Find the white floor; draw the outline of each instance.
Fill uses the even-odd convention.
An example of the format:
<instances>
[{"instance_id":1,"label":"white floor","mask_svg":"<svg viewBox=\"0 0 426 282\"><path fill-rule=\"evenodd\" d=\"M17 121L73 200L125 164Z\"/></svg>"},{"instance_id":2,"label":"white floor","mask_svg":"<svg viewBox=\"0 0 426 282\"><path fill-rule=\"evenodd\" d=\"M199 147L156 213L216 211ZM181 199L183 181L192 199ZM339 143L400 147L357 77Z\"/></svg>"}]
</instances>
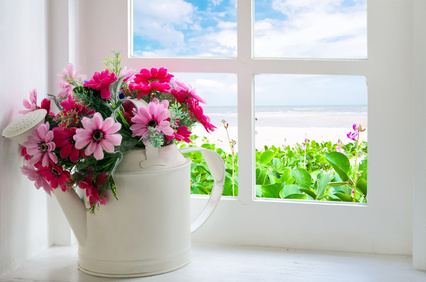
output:
<instances>
[{"instance_id":1,"label":"white floor","mask_svg":"<svg viewBox=\"0 0 426 282\"><path fill-rule=\"evenodd\" d=\"M322 252L252 247L218 246L203 246L195 245L192 249L192 263L176 271L151 277L126 279L121 281L129 282L134 281L171 281L175 282L208 281L220 282L225 281L320 281L337 281L341 282L352 281L362 282L367 281L386 281L393 282L426 281L426 272L412 270L410 257L331 252ZM17 269L1 277L0 281L8 282L19 281L83 281L87 282L98 281L117 281L121 279L102 278L90 276L77 270L77 246L70 247L53 247L33 259L28 261Z\"/></svg>"}]
</instances>

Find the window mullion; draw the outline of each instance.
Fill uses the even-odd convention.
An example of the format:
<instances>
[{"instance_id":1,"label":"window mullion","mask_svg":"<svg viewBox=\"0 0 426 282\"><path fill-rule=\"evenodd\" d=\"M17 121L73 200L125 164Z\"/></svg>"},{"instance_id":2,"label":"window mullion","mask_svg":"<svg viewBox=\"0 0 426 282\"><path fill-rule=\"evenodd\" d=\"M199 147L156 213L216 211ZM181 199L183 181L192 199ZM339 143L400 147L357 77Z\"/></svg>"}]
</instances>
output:
<instances>
[{"instance_id":1,"label":"window mullion","mask_svg":"<svg viewBox=\"0 0 426 282\"><path fill-rule=\"evenodd\" d=\"M253 201L254 173L254 137L253 133L254 129L253 118L254 109L253 98L253 73L251 68L251 64L253 51L253 6L253 1L240 0L238 1L237 35L238 39L237 44L237 56L236 69L238 80L238 140L240 140L238 145L239 155L238 163L239 169L239 193L238 198L242 203L247 204Z\"/></svg>"}]
</instances>

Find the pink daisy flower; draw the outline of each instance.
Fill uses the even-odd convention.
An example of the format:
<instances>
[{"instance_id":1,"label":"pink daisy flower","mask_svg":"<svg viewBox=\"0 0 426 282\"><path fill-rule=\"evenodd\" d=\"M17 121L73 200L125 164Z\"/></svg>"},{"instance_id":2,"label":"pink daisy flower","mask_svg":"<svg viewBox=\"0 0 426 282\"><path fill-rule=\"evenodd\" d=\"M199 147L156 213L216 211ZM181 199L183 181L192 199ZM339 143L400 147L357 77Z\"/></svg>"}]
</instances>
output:
<instances>
[{"instance_id":1,"label":"pink daisy flower","mask_svg":"<svg viewBox=\"0 0 426 282\"><path fill-rule=\"evenodd\" d=\"M61 158L65 159L69 157L72 162L75 162L79 159L80 155L80 151L84 157L84 152L79 150L75 147L75 142L73 138L73 137L76 133L76 128L74 127L70 129L71 128L60 128L56 127L53 129L54 137L54 141L57 147L62 149L60 150L60 154Z\"/></svg>"},{"instance_id":2,"label":"pink daisy flower","mask_svg":"<svg viewBox=\"0 0 426 282\"><path fill-rule=\"evenodd\" d=\"M26 147L26 152L33 157L28 163L35 164L40 161L41 161L43 167L47 167L49 164L49 159L55 163L59 162L58 161L57 156L52 152L55 150L56 146L53 140L54 136L53 132L49 130L49 124L47 121L45 124L41 124L38 128L36 128L32 134L27 137L27 141L22 145Z\"/></svg>"},{"instance_id":3,"label":"pink daisy flower","mask_svg":"<svg viewBox=\"0 0 426 282\"><path fill-rule=\"evenodd\" d=\"M93 119L86 118L85 116L82 120L83 129L80 128L76 130L76 134L73 136L75 143L75 148L82 149L87 146L84 153L88 156L93 155L95 159L100 160L104 158L103 150L110 153L114 153L114 145L116 146L120 145L122 138L121 134L113 134L122 128L120 123L115 123L112 117L108 118L104 121L100 113L95 113Z\"/></svg>"},{"instance_id":4,"label":"pink daisy flower","mask_svg":"<svg viewBox=\"0 0 426 282\"><path fill-rule=\"evenodd\" d=\"M98 187L102 187L106 182L106 173L102 173L95 182L91 174L78 184L79 187L86 190L86 196L87 198L88 196L90 205L92 206L96 203L105 205L107 201L106 195L103 195L102 200L99 194Z\"/></svg>"},{"instance_id":5,"label":"pink daisy flower","mask_svg":"<svg viewBox=\"0 0 426 282\"><path fill-rule=\"evenodd\" d=\"M128 69L126 68L128 67L124 66L119 75L119 77L123 76L124 75L129 75L122 81L126 82L132 79L133 75L137 72L136 71L135 69Z\"/></svg>"},{"instance_id":6,"label":"pink daisy flower","mask_svg":"<svg viewBox=\"0 0 426 282\"><path fill-rule=\"evenodd\" d=\"M38 173L42 175L43 175L44 179L49 182L50 186L54 189L55 189L59 186L61 187L62 191L66 191L69 187L70 186L69 182L71 181L71 176L69 172L63 169L64 168L60 165L50 162L50 164L48 167L44 167L40 166L37 168L39 168Z\"/></svg>"},{"instance_id":7,"label":"pink daisy flower","mask_svg":"<svg viewBox=\"0 0 426 282\"><path fill-rule=\"evenodd\" d=\"M44 187L43 188L50 196L51 194L52 189L49 184L40 173L38 173L34 166L29 164L25 164L22 168L21 166L21 172L28 177L29 180L34 181L34 184L37 189L40 189L40 187Z\"/></svg>"},{"instance_id":8,"label":"pink daisy flower","mask_svg":"<svg viewBox=\"0 0 426 282\"><path fill-rule=\"evenodd\" d=\"M81 81L85 79L85 75L78 75L78 72L74 73L74 67L72 63L67 64L60 75L59 73L57 76L61 78L56 82L56 86L61 89L60 92L56 95L60 98L65 98L70 95L71 95L73 90L75 86L71 84L71 81L79 80Z\"/></svg>"},{"instance_id":9,"label":"pink daisy flower","mask_svg":"<svg viewBox=\"0 0 426 282\"><path fill-rule=\"evenodd\" d=\"M166 68L161 68L159 69L155 68L151 68L151 70L145 69L141 69L140 73L135 75L133 82L129 86L131 90L139 90L140 92L138 96L138 100L143 95L149 95L152 90L156 90L160 92L169 93L171 88L169 84L168 84L173 76L173 75L168 73Z\"/></svg>"},{"instance_id":10,"label":"pink daisy flower","mask_svg":"<svg viewBox=\"0 0 426 282\"><path fill-rule=\"evenodd\" d=\"M35 88L34 90L30 92L30 96L29 101L25 99L23 101L23 106L28 110L24 110L18 112L21 114L25 114L29 112L34 111L37 109L37 93Z\"/></svg>"},{"instance_id":11,"label":"pink daisy flower","mask_svg":"<svg viewBox=\"0 0 426 282\"><path fill-rule=\"evenodd\" d=\"M118 79L114 73L109 73L109 72L108 68L100 73L96 71L92 79L83 85L100 91L101 98L104 99L108 100L111 98L111 94L109 90L110 85Z\"/></svg>"},{"instance_id":12,"label":"pink daisy flower","mask_svg":"<svg viewBox=\"0 0 426 282\"><path fill-rule=\"evenodd\" d=\"M141 140L147 132L149 127L153 127L158 131L170 136L174 133L173 129L170 126L170 120L169 111L167 110L169 103L166 99L159 103L158 99L154 99L151 103L148 104L148 108L142 107L134 111L134 116L131 120L134 124L130 128L132 131L132 137L141 136Z\"/></svg>"}]
</instances>

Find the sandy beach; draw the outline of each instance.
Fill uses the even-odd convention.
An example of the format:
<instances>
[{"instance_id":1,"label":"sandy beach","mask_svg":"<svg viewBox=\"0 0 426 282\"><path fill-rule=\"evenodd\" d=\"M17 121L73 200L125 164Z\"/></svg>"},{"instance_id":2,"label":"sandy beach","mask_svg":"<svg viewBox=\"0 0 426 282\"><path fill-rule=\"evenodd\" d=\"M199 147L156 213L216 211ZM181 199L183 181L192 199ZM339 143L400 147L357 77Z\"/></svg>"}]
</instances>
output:
<instances>
[{"instance_id":1,"label":"sandy beach","mask_svg":"<svg viewBox=\"0 0 426 282\"><path fill-rule=\"evenodd\" d=\"M366 113L334 113L326 112L324 113L303 113L292 114L264 113L256 117L255 128L255 148L260 149L267 145L272 145L279 146L288 145L292 146L303 143L305 139L315 140L317 142L330 141L336 144L340 138L344 144L352 142L346 134L352 131L352 124L361 124L363 128L368 128L367 117ZM212 122L218 128L211 134L206 133L202 126L198 126L192 131L199 136L206 136L210 142L223 149L228 152L230 152L225 129L220 121L220 117L213 115ZM236 140L238 145L238 130L236 118L227 118L230 122L228 129L230 138ZM360 134L360 139L367 142L368 130ZM196 144L201 145L202 141Z\"/></svg>"},{"instance_id":2,"label":"sandy beach","mask_svg":"<svg viewBox=\"0 0 426 282\"><path fill-rule=\"evenodd\" d=\"M346 128L302 128L280 127L262 127L256 128L255 143L255 148L260 149L267 145L283 146L288 145L292 146L303 143L305 139L314 140L318 142L329 141L336 143L340 138L344 144L352 142L346 135L350 130ZM211 134L206 134L203 128L198 127L193 132L199 136L206 136L211 143L215 143L217 147L219 147L228 152L229 152L229 145L228 145L226 132L223 127L219 127ZM230 138L236 140L238 145L238 140L237 127L228 127ZM360 139L363 141L367 141L367 131L361 133ZM202 142L196 144L201 146Z\"/></svg>"}]
</instances>

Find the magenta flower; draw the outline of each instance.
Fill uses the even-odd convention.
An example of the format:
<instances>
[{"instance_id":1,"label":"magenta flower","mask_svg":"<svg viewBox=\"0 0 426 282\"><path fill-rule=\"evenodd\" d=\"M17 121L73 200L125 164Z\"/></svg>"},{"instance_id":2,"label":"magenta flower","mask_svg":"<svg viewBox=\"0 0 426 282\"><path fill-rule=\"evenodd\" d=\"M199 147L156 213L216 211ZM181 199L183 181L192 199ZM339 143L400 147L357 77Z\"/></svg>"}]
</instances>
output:
<instances>
[{"instance_id":1,"label":"magenta flower","mask_svg":"<svg viewBox=\"0 0 426 282\"><path fill-rule=\"evenodd\" d=\"M54 189L55 189L59 186L61 187L62 191L66 191L70 186L71 178L70 174L68 171L64 170L62 166L54 163L50 161L50 165L47 167L37 167L39 168L38 173L42 175L43 175L44 179L49 182L50 186Z\"/></svg>"},{"instance_id":2,"label":"magenta flower","mask_svg":"<svg viewBox=\"0 0 426 282\"><path fill-rule=\"evenodd\" d=\"M196 100L200 102L205 104L206 100L197 95L195 89L194 89L189 85L187 85L179 79L172 79L171 82L173 86L173 88L171 91L172 95L176 98L179 103L183 103L187 97L191 97Z\"/></svg>"},{"instance_id":3,"label":"magenta flower","mask_svg":"<svg viewBox=\"0 0 426 282\"><path fill-rule=\"evenodd\" d=\"M161 92L169 93L171 88L169 84L168 84L173 76L173 75L168 73L166 68L161 68L159 69L155 68L151 68L151 70L145 69L141 69L140 73L135 75L133 82L129 86L131 90L139 90L140 92L138 96L138 100L143 95L149 95L152 90L155 90Z\"/></svg>"},{"instance_id":4,"label":"magenta flower","mask_svg":"<svg viewBox=\"0 0 426 282\"><path fill-rule=\"evenodd\" d=\"M28 177L29 180L34 181L34 184L37 189L40 189L40 187L44 187L43 188L50 196L51 194L52 189L49 184L40 173L38 173L34 166L27 163L22 167L21 168L21 172Z\"/></svg>"},{"instance_id":5,"label":"magenta flower","mask_svg":"<svg viewBox=\"0 0 426 282\"><path fill-rule=\"evenodd\" d=\"M177 140L178 141L182 141L182 140L188 143L192 142L191 141L189 138L189 137L192 133L192 132L188 130L187 126L181 126L174 130L174 132L173 136L166 136L169 141L171 141L173 138Z\"/></svg>"},{"instance_id":6,"label":"magenta flower","mask_svg":"<svg viewBox=\"0 0 426 282\"><path fill-rule=\"evenodd\" d=\"M208 116L204 115L203 110L201 106L199 106L199 102L195 99L189 98L187 102L189 106L189 110L192 118L193 117L194 117L203 125L207 132L213 132L216 128L217 127L210 123L210 119Z\"/></svg>"},{"instance_id":7,"label":"magenta flower","mask_svg":"<svg viewBox=\"0 0 426 282\"><path fill-rule=\"evenodd\" d=\"M106 204L107 201L106 194L104 195L102 199L101 198L99 194L98 188L101 187L106 184L106 173L103 173L98 177L96 181L93 178L91 174L78 184L79 187L86 190L86 195L89 199L90 204L92 207L95 203L102 204Z\"/></svg>"},{"instance_id":8,"label":"magenta flower","mask_svg":"<svg viewBox=\"0 0 426 282\"><path fill-rule=\"evenodd\" d=\"M76 129L75 127L71 128L66 128L68 127L62 128L56 127L53 129L54 137L54 141L57 147L62 149L60 150L60 154L61 158L65 159L69 157L72 162L76 162L79 158L81 152L83 156L85 156L83 151L81 151L75 147L75 142L73 138L73 137L76 133Z\"/></svg>"},{"instance_id":9,"label":"magenta flower","mask_svg":"<svg viewBox=\"0 0 426 282\"><path fill-rule=\"evenodd\" d=\"M109 90L110 85L117 80L116 74L112 73L110 74L108 68L100 73L96 71L92 79L83 85L100 91L101 98L104 99L109 100L111 95L110 91Z\"/></svg>"},{"instance_id":10,"label":"magenta flower","mask_svg":"<svg viewBox=\"0 0 426 282\"><path fill-rule=\"evenodd\" d=\"M27 141L22 145L26 147L26 152L33 157L28 163L35 164L41 161L43 167L47 167L49 164L49 159L55 163L59 162L58 161L57 156L53 152L56 147L55 143L52 141L54 137L53 132L49 130L49 124L47 121L45 124L41 124L38 128L36 128L32 134L27 137Z\"/></svg>"},{"instance_id":11,"label":"magenta flower","mask_svg":"<svg viewBox=\"0 0 426 282\"><path fill-rule=\"evenodd\" d=\"M29 112L34 111L37 109L37 93L35 88L34 90L30 92L30 96L29 101L25 99L23 101L23 106L28 110L24 110L18 112L21 114L25 114Z\"/></svg>"},{"instance_id":12,"label":"magenta flower","mask_svg":"<svg viewBox=\"0 0 426 282\"><path fill-rule=\"evenodd\" d=\"M347 133L347 137L352 140L355 141L356 141L359 134L359 132L357 131L353 132L351 132Z\"/></svg>"},{"instance_id":13,"label":"magenta flower","mask_svg":"<svg viewBox=\"0 0 426 282\"><path fill-rule=\"evenodd\" d=\"M76 102L73 95L69 95L67 99L63 100L59 105L64 109L54 117L54 121L58 122L61 128L77 127L81 126L81 120L83 116L91 116L96 112L92 109L90 109Z\"/></svg>"},{"instance_id":14,"label":"magenta flower","mask_svg":"<svg viewBox=\"0 0 426 282\"><path fill-rule=\"evenodd\" d=\"M154 101L149 103L148 108L142 107L134 111L134 115L131 120L134 124L130 128L132 131L132 137L141 136L141 140L148 131L148 127L154 128L158 131L163 133L166 135L171 136L174 132L170 125L170 120L169 111L167 110L169 103L166 99L159 103L158 99L154 99Z\"/></svg>"},{"instance_id":15,"label":"magenta flower","mask_svg":"<svg viewBox=\"0 0 426 282\"><path fill-rule=\"evenodd\" d=\"M73 136L75 143L75 148L82 149L87 146L84 153L88 156L93 155L95 159L100 160L104 158L103 150L110 153L114 153L114 145L116 146L120 145L122 138L121 134L113 134L122 128L120 123L115 123L112 117L108 118L104 121L100 113L95 113L93 119L86 118L85 116L82 120L83 129L80 128L76 130L76 134Z\"/></svg>"}]
</instances>

